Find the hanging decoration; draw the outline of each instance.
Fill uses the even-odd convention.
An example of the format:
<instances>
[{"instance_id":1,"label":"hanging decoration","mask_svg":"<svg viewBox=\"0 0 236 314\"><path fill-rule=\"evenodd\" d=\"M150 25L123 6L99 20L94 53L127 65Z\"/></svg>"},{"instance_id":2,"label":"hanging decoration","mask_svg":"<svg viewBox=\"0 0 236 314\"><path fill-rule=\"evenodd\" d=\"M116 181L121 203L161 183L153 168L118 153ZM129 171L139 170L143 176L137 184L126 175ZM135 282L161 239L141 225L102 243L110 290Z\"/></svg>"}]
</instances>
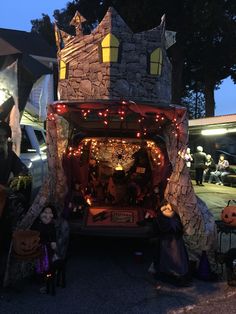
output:
<instances>
[{"instance_id":1,"label":"hanging decoration","mask_svg":"<svg viewBox=\"0 0 236 314\"><path fill-rule=\"evenodd\" d=\"M138 105L133 102L129 101L122 100L121 102L104 105L104 103L102 107L94 103L90 104L86 104L86 109L83 105L71 103L72 104L57 103L54 107L54 113L68 118L72 115L74 115L83 121L87 121L91 122L97 121L101 121L100 127L103 125L104 128L108 128L114 123L120 122L120 127L125 129L127 124L136 123L138 126L138 130L135 131L135 137L140 138L144 138L148 135L148 131L151 125L155 128L156 132L160 133L167 124L171 124L173 127L172 133L177 139L179 135L179 126L176 117L172 118L168 117L163 113L158 114L154 112L150 112L146 113L140 110ZM52 119L52 115L47 118Z\"/></svg>"}]
</instances>

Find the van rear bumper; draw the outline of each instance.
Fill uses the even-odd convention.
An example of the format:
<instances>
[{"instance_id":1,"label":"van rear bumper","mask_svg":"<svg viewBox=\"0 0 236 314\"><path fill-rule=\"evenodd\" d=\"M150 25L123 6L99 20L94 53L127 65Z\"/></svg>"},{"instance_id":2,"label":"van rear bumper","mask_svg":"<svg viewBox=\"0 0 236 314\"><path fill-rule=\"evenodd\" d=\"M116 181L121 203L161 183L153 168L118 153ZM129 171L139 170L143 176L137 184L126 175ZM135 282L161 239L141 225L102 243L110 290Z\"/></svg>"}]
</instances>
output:
<instances>
[{"instance_id":1,"label":"van rear bumper","mask_svg":"<svg viewBox=\"0 0 236 314\"><path fill-rule=\"evenodd\" d=\"M151 226L147 225L148 226L126 227L105 227L101 226L97 227L89 227L83 226L83 224L81 220L72 220L74 221L69 221L70 231L71 234L77 235L81 235L109 237L130 238L148 238L152 236L153 236L153 230Z\"/></svg>"}]
</instances>

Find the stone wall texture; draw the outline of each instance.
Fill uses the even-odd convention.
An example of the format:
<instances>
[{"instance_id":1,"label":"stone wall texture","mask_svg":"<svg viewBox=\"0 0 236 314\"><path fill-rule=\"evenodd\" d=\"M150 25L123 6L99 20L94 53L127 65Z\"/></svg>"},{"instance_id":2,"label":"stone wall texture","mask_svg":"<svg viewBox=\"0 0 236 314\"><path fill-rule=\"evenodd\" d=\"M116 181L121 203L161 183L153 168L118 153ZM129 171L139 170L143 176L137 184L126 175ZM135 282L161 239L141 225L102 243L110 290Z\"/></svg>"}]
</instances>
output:
<instances>
[{"instance_id":1,"label":"stone wall texture","mask_svg":"<svg viewBox=\"0 0 236 314\"><path fill-rule=\"evenodd\" d=\"M76 36L71 36L62 32L64 44L64 48L58 51L58 61L63 60L68 65L68 78L59 81L58 89L60 100L75 100L79 101L96 100L114 100L127 99L139 102L144 102L169 104L171 99L171 65L167 56L165 48L164 27L161 25L151 30L139 33L133 33L122 19L113 8L110 8L99 25L88 35L84 35L78 30ZM120 43L119 63L101 63L101 42L109 32L116 36ZM156 76L148 74L148 67L150 53L158 47L162 48L163 59L162 72L160 76Z\"/></svg>"}]
</instances>

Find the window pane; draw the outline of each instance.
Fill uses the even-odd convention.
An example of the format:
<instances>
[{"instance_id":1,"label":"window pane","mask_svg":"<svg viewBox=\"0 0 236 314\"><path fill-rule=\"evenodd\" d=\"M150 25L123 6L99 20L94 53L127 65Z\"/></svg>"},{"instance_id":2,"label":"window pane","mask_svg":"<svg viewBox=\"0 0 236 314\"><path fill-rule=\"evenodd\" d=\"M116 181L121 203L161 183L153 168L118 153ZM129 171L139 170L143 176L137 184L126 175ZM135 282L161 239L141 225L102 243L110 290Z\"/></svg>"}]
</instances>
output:
<instances>
[{"instance_id":1,"label":"window pane","mask_svg":"<svg viewBox=\"0 0 236 314\"><path fill-rule=\"evenodd\" d=\"M60 68L60 79L65 79L66 77L66 67L62 68Z\"/></svg>"},{"instance_id":2,"label":"window pane","mask_svg":"<svg viewBox=\"0 0 236 314\"><path fill-rule=\"evenodd\" d=\"M162 50L159 48L158 48L154 50L151 54L150 58L151 62L158 62L162 63Z\"/></svg>"},{"instance_id":3,"label":"window pane","mask_svg":"<svg viewBox=\"0 0 236 314\"><path fill-rule=\"evenodd\" d=\"M118 58L118 48L102 48L103 63L104 62L117 62Z\"/></svg>"},{"instance_id":4,"label":"window pane","mask_svg":"<svg viewBox=\"0 0 236 314\"><path fill-rule=\"evenodd\" d=\"M22 133L21 148L21 153L28 153L29 151L30 150L34 148L32 146L30 140L27 133L26 132L25 128L22 128Z\"/></svg>"},{"instance_id":5,"label":"window pane","mask_svg":"<svg viewBox=\"0 0 236 314\"><path fill-rule=\"evenodd\" d=\"M119 41L113 34L109 33L110 34L107 34L103 40L101 45L103 46L101 47L111 47L111 46L115 47L119 47Z\"/></svg>"},{"instance_id":6,"label":"window pane","mask_svg":"<svg viewBox=\"0 0 236 314\"><path fill-rule=\"evenodd\" d=\"M60 62L60 68L59 79L65 79L66 77L66 64L62 59Z\"/></svg>"}]
</instances>

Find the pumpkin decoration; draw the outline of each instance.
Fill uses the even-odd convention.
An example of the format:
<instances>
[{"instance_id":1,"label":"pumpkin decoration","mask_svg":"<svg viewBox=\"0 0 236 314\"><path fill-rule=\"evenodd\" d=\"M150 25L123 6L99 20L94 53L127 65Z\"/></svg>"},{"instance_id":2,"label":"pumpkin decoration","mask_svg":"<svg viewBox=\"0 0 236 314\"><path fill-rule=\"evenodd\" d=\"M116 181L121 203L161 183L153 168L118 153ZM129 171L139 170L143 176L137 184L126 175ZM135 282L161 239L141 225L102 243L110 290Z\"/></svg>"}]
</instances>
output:
<instances>
[{"instance_id":1,"label":"pumpkin decoration","mask_svg":"<svg viewBox=\"0 0 236 314\"><path fill-rule=\"evenodd\" d=\"M221 214L221 218L224 223L231 227L236 227L236 205L230 205L231 200L230 199L226 207L222 210ZM235 202L236 204L236 201L234 201Z\"/></svg>"},{"instance_id":2,"label":"pumpkin decoration","mask_svg":"<svg viewBox=\"0 0 236 314\"><path fill-rule=\"evenodd\" d=\"M17 230L13 232L13 248L15 255L15 257L23 259L28 259L38 257L40 254L40 235L39 231L31 230Z\"/></svg>"}]
</instances>

